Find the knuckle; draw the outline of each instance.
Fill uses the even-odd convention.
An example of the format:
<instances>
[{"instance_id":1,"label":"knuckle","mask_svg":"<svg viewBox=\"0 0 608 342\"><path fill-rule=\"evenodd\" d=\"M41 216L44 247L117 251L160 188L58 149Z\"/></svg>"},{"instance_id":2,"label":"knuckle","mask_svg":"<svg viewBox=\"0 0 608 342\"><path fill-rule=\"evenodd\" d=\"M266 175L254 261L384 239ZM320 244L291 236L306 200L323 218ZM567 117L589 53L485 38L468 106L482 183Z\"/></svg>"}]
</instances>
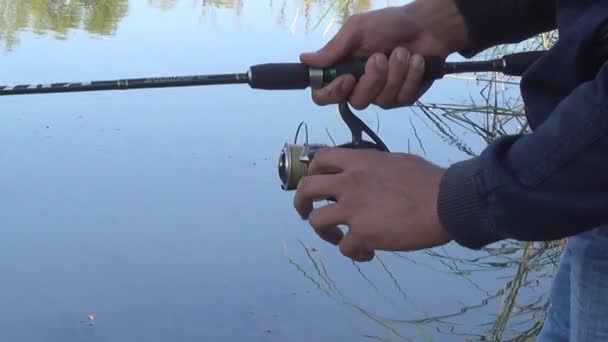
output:
<instances>
[{"instance_id":1,"label":"knuckle","mask_svg":"<svg viewBox=\"0 0 608 342\"><path fill-rule=\"evenodd\" d=\"M362 228L362 222L360 216L355 214L350 219L348 223L350 233L353 240L362 241L366 241L367 237L365 235L365 229Z\"/></svg>"},{"instance_id":2,"label":"knuckle","mask_svg":"<svg viewBox=\"0 0 608 342\"><path fill-rule=\"evenodd\" d=\"M350 103L353 108L357 110L362 110L366 109L369 105L369 103L365 102L360 102L355 100L351 100Z\"/></svg>"},{"instance_id":3,"label":"knuckle","mask_svg":"<svg viewBox=\"0 0 608 342\"><path fill-rule=\"evenodd\" d=\"M356 255L355 251L346 244L345 243L341 243L339 246L339 249L341 253L342 254L346 257L353 259L357 258L356 257Z\"/></svg>"},{"instance_id":4,"label":"knuckle","mask_svg":"<svg viewBox=\"0 0 608 342\"><path fill-rule=\"evenodd\" d=\"M399 85L391 84L387 84L386 88L383 91L381 95L377 97L375 103L383 109L390 109L394 107L397 103L397 94L399 90Z\"/></svg>"},{"instance_id":5,"label":"knuckle","mask_svg":"<svg viewBox=\"0 0 608 342\"><path fill-rule=\"evenodd\" d=\"M399 46L393 50L393 56L398 57L396 56L402 55L400 56L404 57L401 61L402 64L404 61L407 66L411 57L411 52L407 47L403 46Z\"/></svg>"},{"instance_id":6,"label":"knuckle","mask_svg":"<svg viewBox=\"0 0 608 342\"><path fill-rule=\"evenodd\" d=\"M375 104L375 105L384 110L388 109L385 107L387 107L386 104L380 101L376 101Z\"/></svg>"},{"instance_id":7,"label":"knuckle","mask_svg":"<svg viewBox=\"0 0 608 342\"><path fill-rule=\"evenodd\" d=\"M409 106L414 104L416 99L415 98L415 97L411 91L408 91L398 95L397 100L398 104L402 106Z\"/></svg>"},{"instance_id":8,"label":"knuckle","mask_svg":"<svg viewBox=\"0 0 608 342\"><path fill-rule=\"evenodd\" d=\"M402 103L403 103L403 106L410 106L414 104L416 100L412 95L411 97L405 98Z\"/></svg>"},{"instance_id":9,"label":"knuckle","mask_svg":"<svg viewBox=\"0 0 608 342\"><path fill-rule=\"evenodd\" d=\"M315 210L313 210L310 214L308 219L309 223L314 230L318 232L322 228L323 224L322 223L319 216L319 212Z\"/></svg>"},{"instance_id":10,"label":"knuckle","mask_svg":"<svg viewBox=\"0 0 608 342\"><path fill-rule=\"evenodd\" d=\"M387 86L389 86L388 81L388 75L389 71L387 70L383 70L385 71L370 71L369 74L370 82L372 89L372 90L379 91L386 87Z\"/></svg>"},{"instance_id":11,"label":"knuckle","mask_svg":"<svg viewBox=\"0 0 608 342\"><path fill-rule=\"evenodd\" d=\"M392 74L396 74L400 75L400 77L406 76L406 75L409 71L409 63L410 63L408 58L407 55L405 57L401 58L394 54L395 55L391 55L389 68L390 68ZM401 52L400 55L402 55Z\"/></svg>"},{"instance_id":12,"label":"knuckle","mask_svg":"<svg viewBox=\"0 0 608 342\"><path fill-rule=\"evenodd\" d=\"M363 169L355 169L350 171L346 174L346 178L345 180L349 186L354 187L359 187L363 185L366 181L368 177L368 172Z\"/></svg>"},{"instance_id":13,"label":"knuckle","mask_svg":"<svg viewBox=\"0 0 608 342\"><path fill-rule=\"evenodd\" d=\"M353 14L346 18L340 30L344 34L350 36L351 38L358 39L364 29L363 27L365 20L361 13L356 13L358 14Z\"/></svg>"},{"instance_id":14,"label":"knuckle","mask_svg":"<svg viewBox=\"0 0 608 342\"><path fill-rule=\"evenodd\" d=\"M310 188L312 180L311 177L307 176L304 176L299 180L297 188L299 194L303 194Z\"/></svg>"},{"instance_id":15,"label":"knuckle","mask_svg":"<svg viewBox=\"0 0 608 342\"><path fill-rule=\"evenodd\" d=\"M374 55L367 61L365 70L364 75L360 78L361 83L366 83L370 86L377 86L384 83L386 78L388 74L388 70L379 70L376 65L376 60L384 58L380 56L376 57Z\"/></svg>"},{"instance_id":16,"label":"knuckle","mask_svg":"<svg viewBox=\"0 0 608 342\"><path fill-rule=\"evenodd\" d=\"M330 153L332 152L333 148L328 146L322 146L324 147L320 147L315 153L315 158L320 157L318 156L322 157L326 156Z\"/></svg>"},{"instance_id":17,"label":"knuckle","mask_svg":"<svg viewBox=\"0 0 608 342\"><path fill-rule=\"evenodd\" d=\"M323 92L319 91L313 91L311 96L314 103L317 105L321 106L325 106L329 104L329 101L327 97Z\"/></svg>"},{"instance_id":18,"label":"knuckle","mask_svg":"<svg viewBox=\"0 0 608 342\"><path fill-rule=\"evenodd\" d=\"M411 81L415 82L416 86L421 87L425 69L423 65L419 65L414 63L415 64L410 67L409 66L408 75L408 79L413 80Z\"/></svg>"},{"instance_id":19,"label":"knuckle","mask_svg":"<svg viewBox=\"0 0 608 342\"><path fill-rule=\"evenodd\" d=\"M330 147L322 147L315 151L311 161L310 162L308 168L310 172L317 169L320 165L322 165L326 163L330 152L331 152Z\"/></svg>"},{"instance_id":20,"label":"knuckle","mask_svg":"<svg viewBox=\"0 0 608 342\"><path fill-rule=\"evenodd\" d=\"M385 110L390 109L391 109L394 104L394 102L393 100L388 98L388 96L380 96L376 99L375 103L377 106Z\"/></svg>"},{"instance_id":21,"label":"knuckle","mask_svg":"<svg viewBox=\"0 0 608 342\"><path fill-rule=\"evenodd\" d=\"M412 106L414 104L413 101L401 100L399 100L398 103L399 106L403 107Z\"/></svg>"},{"instance_id":22,"label":"knuckle","mask_svg":"<svg viewBox=\"0 0 608 342\"><path fill-rule=\"evenodd\" d=\"M360 13L356 13L351 15L345 20L344 27L350 28L354 28L360 25L362 20L362 16Z\"/></svg>"},{"instance_id":23,"label":"knuckle","mask_svg":"<svg viewBox=\"0 0 608 342\"><path fill-rule=\"evenodd\" d=\"M303 204L301 192L298 190L293 198L293 206L297 213L301 215L303 214Z\"/></svg>"},{"instance_id":24,"label":"knuckle","mask_svg":"<svg viewBox=\"0 0 608 342\"><path fill-rule=\"evenodd\" d=\"M375 253L372 251L366 251L368 250L358 253L357 260L357 261L362 262L369 262L373 260L375 256Z\"/></svg>"},{"instance_id":25,"label":"knuckle","mask_svg":"<svg viewBox=\"0 0 608 342\"><path fill-rule=\"evenodd\" d=\"M372 100L362 98L361 96L351 96L349 99L349 104L350 102L351 106L357 110L363 110L367 108L370 104Z\"/></svg>"},{"instance_id":26,"label":"knuckle","mask_svg":"<svg viewBox=\"0 0 608 342\"><path fill-rule=\"evenodd\" d=\"M425 68L425 62L424 58L420 55L416 55L414 59L412 59L411 67L413 72L417 74L421 74L424 72Z\"/></svg>"},{"instance_id":27,"label":"knuckle","mask_svg":"<svg viewBox=\"0 0 608 342\"><path fill-rule=\"evenodd\" d=\"M395 76L390 78L382 85L384 86L382 92L386 98L394 99L399 91L402 87L404 83L404 79L397 76Z\"/></svg>"},{"instance_id":28,"label":"knuckle","mask_svg":"<svg viewBox=\"0 0 608 342\"><path fill-rule=\"evenodd\" d=\"M321 97L318 93L319 92L313 91L311 94L311 98L313 102L317 105L323 105Z\"/></svg>"}]
</instances>

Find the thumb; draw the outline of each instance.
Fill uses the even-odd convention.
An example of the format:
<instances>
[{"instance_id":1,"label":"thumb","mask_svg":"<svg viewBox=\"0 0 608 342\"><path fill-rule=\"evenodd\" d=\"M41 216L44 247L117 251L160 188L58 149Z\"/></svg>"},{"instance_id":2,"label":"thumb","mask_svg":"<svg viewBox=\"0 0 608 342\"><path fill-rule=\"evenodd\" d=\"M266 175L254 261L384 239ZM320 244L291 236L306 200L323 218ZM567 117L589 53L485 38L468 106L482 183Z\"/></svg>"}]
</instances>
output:
<instances>
[{"instance_id":1,"label":"thumb","mask_svg":"<svg viewBox=\"0 0 608 342\"><path fill-rule=\"evenodd\" d=\"M321 68L327 67L336 63L340 60L351 54L351 52L355 49L357 44L355 30L352 25L347 27L345 26L323 47L318 51L310 53L304 53L300 55L301 62L312 67Z\"/></svg>"}]
</instances>

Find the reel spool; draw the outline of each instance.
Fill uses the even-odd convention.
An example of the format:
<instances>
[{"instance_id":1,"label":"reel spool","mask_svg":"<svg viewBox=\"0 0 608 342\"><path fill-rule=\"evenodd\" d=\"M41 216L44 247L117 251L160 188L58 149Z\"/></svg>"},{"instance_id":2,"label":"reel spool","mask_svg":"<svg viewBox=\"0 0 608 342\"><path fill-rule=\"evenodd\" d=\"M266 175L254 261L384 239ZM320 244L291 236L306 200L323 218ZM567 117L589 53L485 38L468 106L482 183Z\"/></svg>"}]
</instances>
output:
<instances>
[{"instance_id":1,"label":"reel spool","mask_svg":"<svg viewBox=\"0 0 608 342\"><path fill-rule=\"evenodd\" d=\"M296 190L300 180L308 174L308 168L313 159L316 152L323 147L329 147L329 145L323 144L310 144L308 140L308 129L305 123L301 122L297 129L295 138L293 143L286 143L280 153L278 163L278 172L281 183L281 188L286 191ZM339 112L343 120L351 132L352 136L351 142L336 146L342 148L363 149L361 148L375 149L386 152L390 152L382 140L359 118L351 111L347 103L341 103L339 106ZM298 144L298 137L302 126L305 130L305 142L301 145ZM373 141L367 141L363 139L363 133L366 133Z\"/></svg>"}]
</instances>

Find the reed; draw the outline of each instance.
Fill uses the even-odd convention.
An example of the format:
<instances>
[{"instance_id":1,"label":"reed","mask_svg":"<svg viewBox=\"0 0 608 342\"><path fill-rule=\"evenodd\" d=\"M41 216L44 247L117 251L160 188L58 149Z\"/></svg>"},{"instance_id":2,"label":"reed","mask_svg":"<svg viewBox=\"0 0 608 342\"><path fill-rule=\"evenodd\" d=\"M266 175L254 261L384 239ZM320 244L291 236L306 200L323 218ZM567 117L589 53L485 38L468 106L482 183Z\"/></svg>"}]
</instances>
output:
<instances>
[{"instance_id":1,"label":"reed","mask_svg":"<svg viewBox=\"0 0 608 342\"><path fill-rule=\"evenodd\" d=\"M548 305L548 285L544 291L536 292L538 288L549 283L556 269L565 240L546 242L534 242L504 241L486 247L469 258L451 256L443 247L421 252L439 263L445 269L433 269L442 272L448 272L466 279L478 290L484 294L479 303L464 305L459 312L416 319L383 318L383 324L413 324L417 329L423 325L431 325L442 334L457 335L494 341L533 341L542 327ZM495 73L448 76L453 79L469 83L478 88L479 92L460 103L445 103L425 101L424 96L406 110L419 119L422 125L431 131L452 147L468 156L477 156L486 145L503 136L513 134L529 134L531 130L526 120L523 102L519 89L519 79ZM514 52L544 49L548 49L558 40L557 32L548 32L518 44L497 46L478 55L477 59L487 59ZM450 319L462 318L472 311L488 306L491 301L498 301L496 313L493 318L474 331L457 331L456 326ZM335 0L330 3L315 26L320 26L323 21L342 22L353 1ZM503 288L495 292L487 291L475 282L475 274L481 272L495 272L497 276L510 272L509 276L505 278ZM421 264L414 257L401 253L390 253L413 264ZM381 262L381 267L386 271L390 282L395 283L395 278L385 264ZM415 129L415 137L424 151L423 142L418 133L422 128ZM399 287L400 293L405 297L403 290ZM367 315L379 316L368 312ZM481 143L474 144L473 139Z\"/></svg>"}]
</instances>

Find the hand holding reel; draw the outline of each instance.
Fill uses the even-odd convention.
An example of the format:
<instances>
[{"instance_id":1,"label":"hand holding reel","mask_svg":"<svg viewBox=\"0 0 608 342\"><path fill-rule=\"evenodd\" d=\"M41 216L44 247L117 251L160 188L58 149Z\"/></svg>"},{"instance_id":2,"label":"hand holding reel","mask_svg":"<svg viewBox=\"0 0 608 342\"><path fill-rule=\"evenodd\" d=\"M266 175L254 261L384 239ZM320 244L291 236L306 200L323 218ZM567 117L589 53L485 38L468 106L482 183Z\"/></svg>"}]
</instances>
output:
<instances>
[{"instance_id":1,"label":"hand holding reel","mask_svg":"<svg viewBox=\"0 0 608 342\"><path fill-rule=\"evenodd\" d=\"M329 145L316 143L312 144L308 142L308 126L303 122L301 122L296 132L293 144L286 143L280 153L278 164L278 172L282 189L288 191L297 189L298 184L301 179L308 174L308 168L318 150L325 147L329 147ZM364 122L351 111L347 103L339 103L339 112L341 117L351 132L352 138L351 142L336 146L341 148L364 149L374 149L386 152L390 152L384 143ZM305 130L305 142L301 145L298 144L298 137L302 126ZM363 133L365 133L374 141L368 141L363 139Z\"/></svg>"}]
</instances>

